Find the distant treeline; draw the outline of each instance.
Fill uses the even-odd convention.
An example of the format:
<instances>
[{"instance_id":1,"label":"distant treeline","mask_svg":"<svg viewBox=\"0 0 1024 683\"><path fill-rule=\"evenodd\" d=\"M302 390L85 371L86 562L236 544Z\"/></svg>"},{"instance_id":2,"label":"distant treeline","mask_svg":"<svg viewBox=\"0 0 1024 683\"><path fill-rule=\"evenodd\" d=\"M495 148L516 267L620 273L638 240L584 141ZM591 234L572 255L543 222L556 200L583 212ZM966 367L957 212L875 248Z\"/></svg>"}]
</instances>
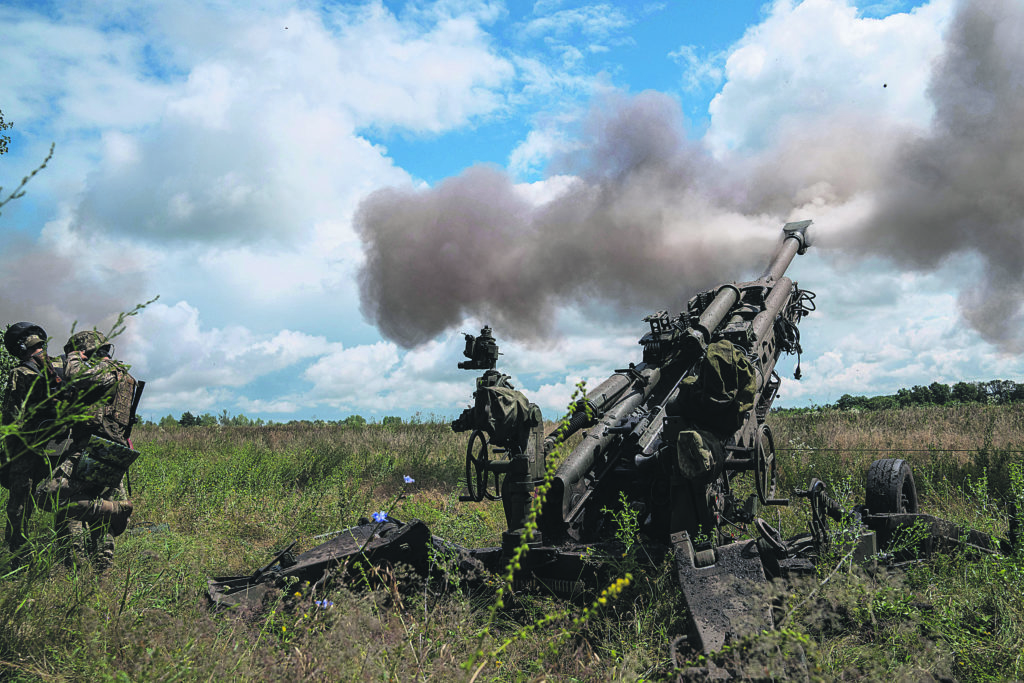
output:
<instances>
[{"instance_id":1,"label":"distant treeline","mask_svg":"<svg viewBox=\"0 0 1024 683\"><path fill-rule=\"evenodd\" d=\"M1011 380L991 380L975 382L958 382L951 385L935 382L927 386L916 385L908 389L904 388L891 395L865 396L843 395L833 404L800 408L778 409L782 412L829 409L844 410L885 410L928 405L969 404L984 404L1003 405L1016 402L1024 402L1024 383L1018 383Z\"/></svg>"},{"instance_id":2,"label":"distant treeline","mask_svg":"<svg viewBox=\"0 0 1024 683\"><path fill-rule=\"evenodd\" d=\"M934 382L927 386L921 385L900 389L893 395L861 396L845 394L832 404L790 408L777 408L777 412L800 412L830 409L841 410L885 410L927 405L966 404L987 404L1000 405L1024 401L1024 384L1008 380L992 380L977 382L960 382L950 385ZM225 409L218 416L210 413L196 414L186 412L177 418L169 414L156 422L145 421L150 425L166 428L181 427L268 426L339 426L355 428L369 425L394 426L408 424L447 422L446 418L435 416L424 418L418 414L406 420L397 416L387 416L378 420L369 420L357 414L337 420L293 420L285 422L265 421L261 418L252 419L242 414L232 415Z\"/></svg>"},{"instance_id":3,"label":"distant treeline","mask_svg":"<svg viewBox=\"0 0 1024 683\"><path fill-rule=\"evenodd\" d=\"M293 420L285 422L265 421L261 418L251 419L243 414L231 415L224 409L218 416L210 413L196 414L185 412L178 419L169 414L157 421L147 420L144 424L166 428L189 427L224 427L235 426L239 427L286 426L327 426L360 427L370 424L378 424L382 426L395 426L408 423L417 424L425 421L417 415L406 421L397 416L387 416L378 421L370 421L359 415L351 415L341 420Z\"/></svg>"}]
</instances>

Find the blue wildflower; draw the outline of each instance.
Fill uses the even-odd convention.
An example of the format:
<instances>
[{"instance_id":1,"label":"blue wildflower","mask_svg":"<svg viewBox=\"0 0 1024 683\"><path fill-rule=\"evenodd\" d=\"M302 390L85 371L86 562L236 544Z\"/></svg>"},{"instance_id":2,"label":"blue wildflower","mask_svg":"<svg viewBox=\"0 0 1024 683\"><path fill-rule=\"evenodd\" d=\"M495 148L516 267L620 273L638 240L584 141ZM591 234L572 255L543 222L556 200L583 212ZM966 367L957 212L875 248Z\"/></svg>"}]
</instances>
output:
<instances>
[{"instance_id":1,"label":"blue wildflower","mask_svg":"<svg viewBox=\"0 0 1024 683\"><path fill-rule=\"evenodd\" d=\"M321 600L315 600L314 603L317 607L324 609L334 606L334 602L326 599Z\"/></svg>"},{"instance_id":2,"label":"blue wildflower","mask_svg":"<svg viewBox=\"0 0 1024 683\"><path fill-rule=\"evenodd\" d=\"M374 512L372 515L373 521L380 523L386 521L388 517L387 512L382 510L383 511Z\"/></svg>"},{"instance_id":3,"label":"blue wildflower","mask_svg":"<svg viewBox=\"0 0 1024 683\"><path fill-rule=\"evenodd\" d=\"M404 475L404 483L406 484L410 484L415 483L415 479L408 475Z\"/></svg>"}]
</instances>

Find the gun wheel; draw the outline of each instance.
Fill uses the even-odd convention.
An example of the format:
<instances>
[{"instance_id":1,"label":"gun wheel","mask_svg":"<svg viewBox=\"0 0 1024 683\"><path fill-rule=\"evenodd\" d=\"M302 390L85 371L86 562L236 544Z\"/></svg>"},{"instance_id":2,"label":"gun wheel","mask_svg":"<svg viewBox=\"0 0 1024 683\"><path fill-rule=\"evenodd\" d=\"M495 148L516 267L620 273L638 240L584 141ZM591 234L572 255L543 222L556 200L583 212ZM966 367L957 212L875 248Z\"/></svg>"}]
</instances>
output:
<instances>
[{"instance_id":1,"label":"gun wheel","mask_svg":"<svg viewBox=\"0 0 1024 683\"><path fill-rule=\"evenodd\" d=\"M754 472L757 495L762 504L775 497L777 478L777 464L775 455L774 440L770 428L763 423L758 429L756 440L755 457L755 468Z\"/></svg>"},{"instance_id":2,"label":"gun wheel","mask_svg":"<svg viewBox=\"0 0 1024 683\"><path fill-rule=\"evenodd\" d=\"M866 506L872 513L918 513L918 500L911 466L902 459L881 459L872 463L868 472L866 490Z\"/></svg>"},{"instance_id":3,"label":"gun wheel","mask_svg":"<svg viewBox=\"0 0 1024 683\"><path fill-rule=\"evenodd\" d=\"M490 453L486 433L478 429L471 434L467 447L465 473L468 494L476 503L485 499L492 500L501 500L499 474L494 472L494 487L495 493L491 494L487 489L489 472L488 465ZM479 440L479 446L474 445Z\"/></svg>"}]
</instances>

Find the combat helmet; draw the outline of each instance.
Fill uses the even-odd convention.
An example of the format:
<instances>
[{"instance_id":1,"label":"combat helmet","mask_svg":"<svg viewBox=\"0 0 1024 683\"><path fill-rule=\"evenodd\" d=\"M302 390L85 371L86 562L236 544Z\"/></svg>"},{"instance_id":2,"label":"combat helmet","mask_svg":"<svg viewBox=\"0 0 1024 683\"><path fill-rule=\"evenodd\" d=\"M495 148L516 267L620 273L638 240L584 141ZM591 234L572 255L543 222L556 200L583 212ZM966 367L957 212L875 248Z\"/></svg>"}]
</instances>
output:
<instances>
[{"instance_id":1,"label":"combat helmet","mask_svg":"<svg viewBox=\"0 0 1024 683\"><path fill-rule=\"evenodd\" d=\"M84 353L87 357L91 356L105 346L107 351L102 355L112 355L112 346L107 340L106 336L95 330L79 331L72 335L68 340L64 347L64 353L69 354L78 351Z\"/></svg>"},{"instance_id":2,"label":"combat helmet","mask_svg":"<svg viewBox=\"0 0 1024 683\"><path fill-rule=\"evenodd\" d=\"M28 353L30 349L40 345L45 345L47 337L45 330L37 324L28 322L18 322L10 326L4 334L4 345L7 351L16 358L23 359Z\"/></svg>"}]
</instances>

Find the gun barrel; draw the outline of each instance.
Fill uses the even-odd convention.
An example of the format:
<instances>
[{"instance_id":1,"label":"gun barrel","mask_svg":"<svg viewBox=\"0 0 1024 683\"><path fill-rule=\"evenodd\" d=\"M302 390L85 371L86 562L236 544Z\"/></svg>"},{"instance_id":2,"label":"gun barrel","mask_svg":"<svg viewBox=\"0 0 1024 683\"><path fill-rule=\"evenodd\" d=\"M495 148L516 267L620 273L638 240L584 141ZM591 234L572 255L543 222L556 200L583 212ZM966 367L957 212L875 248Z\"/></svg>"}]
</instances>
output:
<instances>
[{"instance_id":1,"label":"gun barrel","mask_svg":"<svg viewBox=\"0 0 1024 683\"><path fill-rule=\"evenodd\" d=\"M768 334L778 315L789 302L793 292L793 281L787 277L781 277L774 284L771 292L765 300L764 310L756 315L751 325L756 339L761 340L768 340Z\"/></svg>"},{"instance_id":2,"label":"gun barrel","mask_svg":"<svg viewBox=\"0 0 1024 683\"><path fill-rule=\"evenodd\" d=\"M765 300L764 310L757 315L752 322L751 327L756 343L755 350L762 362L755 365L755 371L757 392L761 392L772 373L778 359L777 347L778 341L771 332L776 321L792 300L796 288L791 279L787 277L782 277L774 285L771 292Z\"/></svg>"},{"instance_id":3,"label":"gun barrel","mask_svg":"<svg viewBox=\"0 0 1024 683\"><path fill-rule=\"evenodd\" d=\"M741 297L739 289L733 285L722 285L712 301L702 313L697 324L703 334L705 343L710 340L710 336Z\"/></svg>"},{"instance_id":4,"label":"gun barrel","mask_svg":"<svg viewBox=\"0 0 1024 683\"><path fill-rule=\"evenodd\" d=\"M770 286L782 278L796 254L805 252L810 244L810 239L807 232L812 222L808 220L786 224L783 229L784 233L783 241L776 251L760 279ZM712 301L703 311L696 326L703 335L705 344L709 341L713 333L740 299L742 293L735 285L727 284L719 288Z\"/></svg>"},{"instance_id":5,"label":"gun barrel","mask_svg":"<svg viewBox=\"0 0 1024 683\"><path fill-rule=\"evenodd\" d=\"M785 238L773 257L769 265L761 276L762 279L772 282L779 280L785 273L796 254L803 254L811 243L808 230L813 221L807 220L798 222L788 223L783 227Z\"/></svg>"},{"instance_id":6,"label":"gun barrel","mask_svg":"<svg viewBox=\"0 0 1024 683\"><path fill-rule=\"evenodd\" d=\"M595 456L610 440L614 435L607 430L616 425L640 405L644 398L643 390L637 390L627 396L606 413L594 428L585 435L583 443L574 450L562 465L558 469L556 476L568 485L572 484L580 480L593 467Z\"/></svg>"}]
</instances>

